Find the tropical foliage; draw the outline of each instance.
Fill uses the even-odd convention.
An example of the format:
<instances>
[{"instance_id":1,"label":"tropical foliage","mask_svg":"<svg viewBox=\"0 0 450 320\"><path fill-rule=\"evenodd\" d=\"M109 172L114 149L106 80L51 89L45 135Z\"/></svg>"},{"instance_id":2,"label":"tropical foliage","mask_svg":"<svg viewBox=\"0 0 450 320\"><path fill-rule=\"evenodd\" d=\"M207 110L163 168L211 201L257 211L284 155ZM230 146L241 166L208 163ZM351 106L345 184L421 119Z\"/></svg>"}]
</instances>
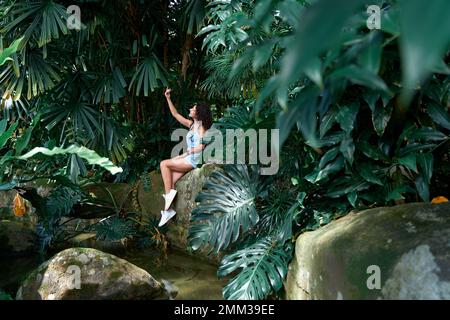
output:
<instances>
[{"instance_id":1,"label":"tropical foliage","mask_svg":"<svg viewBox=\"0 0 450 320\"><path fill-rule=\"evenodd\" d=\"M227 165L210 176L197 198L199 206L192 211L189 245L193 250L208 249L210 253L224 255L217 275L232 277L223 292L226 299L259 299L280 297L296 237L302 232L315 229L352 210L417 201L429 201L436 196L449 196L450 166L450 80L449 76L450 2L446 0L307 0L182 0L170 1L100 0L78 1L82 16L80 30L69 28L67 21L74 18L65 9L73 3L63 0L43 0L23 1L3 0L0 4L0 191L15 188L31 201L40 216L39 232L43 249L59 238L66 222L82 213L101 214L103 220L81 231L95 232L100 239L115 241L126 236L140 238L145 242L165 243L156 221L141 222L138 212L126 212L114 198L100 203L84 192L82 186L102 181L135 183L139 178L149 190L148 172L158 167L160 161L170 155L170 133L177 125L168 112L162 94L163 86L172 86L178 110L184 114L194 101L207 100L212 107L217 129L280 129L280 166L277 175L261 176L259 166ZM20 183L46 177L60 186L46 198L42 198ZM378 17L367 5L377 5L380 10L380 29L368 28Z\"/></svg>"},{"instance_id":2,"label":"tropical foliage","mask_svg":"<svg viewBox=\"0 0 450 320\"><path fill-rule=\"evenodd\" d=\"M282 167L277 176L257 182L251 179L233 178L235 169L228 169L211 177L198 197L201 205L193 211L192 221L198 223L190 229L191 246L195 249L207 246L214 252L223 251L227 254L222 261L219 276L241 270L224 290L225 297L235 299L261 299L281 288L286 262L286 252L295 236L303 230L313 229L350 210L411 201L430 201L434 184L438 182L435 159L447 158L450 141L448 42L450 31L436 32L437 21L449 21L448 1L438 1L427 4L422 1L376 1L381 10L381 30L370 30L367 25L366 1L211 1L209 5L209 23L199 33L205 36L204 45L210 57L207 67L211 74L203 84L211 96L246 97L253 105L254 119L268 110L277 110L275 127L280 129ZM267 240L271 229L277 230L275 234L288 236ZM222 192L245 186L247 193ZM220 122L232 122L239 118L228 116ZM250 113L242 107L236 110L245 116ZM249 213L241 218L241 208ZM419 18L424 10L430 14ZM269 265L264 259L272 259Z\"/></svg>"}]
</instances>

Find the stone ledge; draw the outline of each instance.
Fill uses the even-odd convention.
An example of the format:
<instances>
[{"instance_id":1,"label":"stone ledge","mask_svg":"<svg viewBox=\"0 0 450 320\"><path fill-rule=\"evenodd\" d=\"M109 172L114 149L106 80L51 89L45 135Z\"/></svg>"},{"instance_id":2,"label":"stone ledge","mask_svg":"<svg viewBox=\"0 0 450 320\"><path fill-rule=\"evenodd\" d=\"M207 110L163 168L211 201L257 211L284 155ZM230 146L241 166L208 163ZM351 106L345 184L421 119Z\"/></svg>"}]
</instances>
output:
<instances>
[{"instance_id":1,"label":"stone ledge","mask_svg":"<svg viewBox=\"0 0 450 320\"><path fill-rule=\"evenodd\" d=\"M436 205L420 203L414 203L392 207L376 208L350 214L314 231L301 234L296 242L295 255L289 269L286 285L287 299L450 299L450 257L448 253L450 248L450 203ZM377 272L367 270L371 265L379 269L380 279L379 288L368 289L368 285L377 285L375 278L368 279Z\"/></svg>"}]
</instances>

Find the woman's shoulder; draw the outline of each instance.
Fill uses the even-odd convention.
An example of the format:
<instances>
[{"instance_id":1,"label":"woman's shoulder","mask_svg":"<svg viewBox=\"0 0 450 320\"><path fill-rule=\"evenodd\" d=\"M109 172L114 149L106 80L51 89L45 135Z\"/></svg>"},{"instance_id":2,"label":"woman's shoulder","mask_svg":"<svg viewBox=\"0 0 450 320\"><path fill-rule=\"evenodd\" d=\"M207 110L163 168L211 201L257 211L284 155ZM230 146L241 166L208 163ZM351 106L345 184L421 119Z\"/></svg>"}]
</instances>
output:
<instances>
[{"instance_id":1,"label":"woman's shoulder","mask_svg":"<svg viewBox=\"0 0 450 320\"><path fill-rule=\"evenodd\" d=\"M203 125L199 127L198 131L200 135L202 135L207 131L204 127Z\"/></svg>"}]
</instances>

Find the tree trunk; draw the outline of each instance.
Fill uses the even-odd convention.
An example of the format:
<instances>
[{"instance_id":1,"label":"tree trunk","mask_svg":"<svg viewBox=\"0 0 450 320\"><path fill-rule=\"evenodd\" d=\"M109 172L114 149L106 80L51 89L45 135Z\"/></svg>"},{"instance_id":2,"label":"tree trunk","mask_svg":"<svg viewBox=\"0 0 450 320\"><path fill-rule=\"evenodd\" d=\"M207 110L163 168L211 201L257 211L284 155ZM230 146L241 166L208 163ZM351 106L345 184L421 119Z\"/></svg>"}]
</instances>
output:
<instances>
[{"instance_id":1,"label":"tree trunk","mask_svg":"<svg viewBox=\"0 0 450 320\"><path fill-rule=\"evenodd\" d=\"M182 62L181 75L184 81L186 81L187 74L187 70L190 64L190 49L192 48L193 42L194 37L193 34L186 34L186 38L182 51Z\"/></svg>"}]
</instances>

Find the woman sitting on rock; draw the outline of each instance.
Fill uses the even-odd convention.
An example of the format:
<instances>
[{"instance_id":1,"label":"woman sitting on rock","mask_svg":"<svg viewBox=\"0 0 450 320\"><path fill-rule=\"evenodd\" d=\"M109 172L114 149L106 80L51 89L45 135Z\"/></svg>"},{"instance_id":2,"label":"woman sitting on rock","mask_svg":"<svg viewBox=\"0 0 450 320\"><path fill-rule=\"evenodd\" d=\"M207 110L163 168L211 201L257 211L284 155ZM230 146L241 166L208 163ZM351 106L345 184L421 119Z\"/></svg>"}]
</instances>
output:
<instances>
[{"instance_id":1,"label":"woman sitting on rock","mask_svg":"<svg viewBox=\"0 0 450 320\"><path fill-rule=\"evenodd\" d=\"M201 153L205 146L201 141L205 133L212 125L212 118L209 106L204 104L195 104L189 111L190 120L185 118L179 114L171 100L170 94L171 89L167 88L164 93L172 116L179 122L190 129L186 137L187 145L187 152L179 156L169 159L164 160L160 163L160 167L165 190L165 194L163 196L165 200L165 207L161 214L161 219L159 226L163 225L177 213L170 207L176 195L175 184L183 175L197 167L201 156Z\"/></svg>"}]
</instances>

